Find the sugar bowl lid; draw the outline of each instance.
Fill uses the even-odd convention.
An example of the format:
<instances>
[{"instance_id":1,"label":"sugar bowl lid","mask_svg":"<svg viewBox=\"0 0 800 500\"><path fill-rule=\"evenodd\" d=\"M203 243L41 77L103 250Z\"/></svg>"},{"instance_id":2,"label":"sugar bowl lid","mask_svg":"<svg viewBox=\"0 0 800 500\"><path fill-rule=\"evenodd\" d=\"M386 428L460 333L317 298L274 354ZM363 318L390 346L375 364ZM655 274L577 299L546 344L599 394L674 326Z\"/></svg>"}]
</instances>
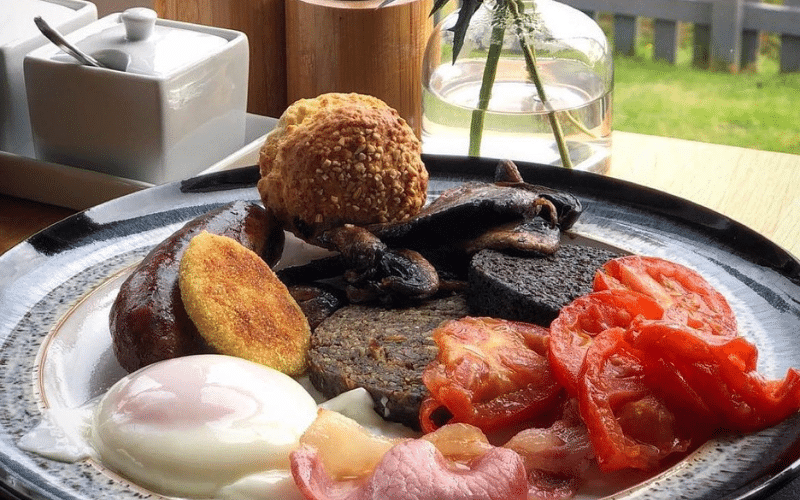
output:
<instances>
[{"instance_id":1,"label":"sugar bowl lid","mask_svg":"<svg viewBox=\"0 0 800 500\"><path fill-rule=\"evenodd\" d=\"M176 71L212 56L224 47L230 41L212 30L202 26L156 19L158 14L151 9L140 7L128 9L121 13L110 15L98 21L99 29L75 43L78 47L112 69L130 73L160 77L168 75Z\"/></svg>"}]
</instances>

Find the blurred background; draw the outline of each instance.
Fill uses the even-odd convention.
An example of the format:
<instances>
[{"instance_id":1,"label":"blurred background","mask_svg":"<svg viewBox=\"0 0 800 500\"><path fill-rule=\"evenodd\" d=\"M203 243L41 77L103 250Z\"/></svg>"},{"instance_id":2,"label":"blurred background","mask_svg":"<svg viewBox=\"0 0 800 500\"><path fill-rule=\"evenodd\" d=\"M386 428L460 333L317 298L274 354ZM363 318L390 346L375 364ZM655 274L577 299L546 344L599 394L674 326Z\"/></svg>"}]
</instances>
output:
<instances>
[{"instance_id":1,"label":"blurred background","mask_svg":"<svg viewBox=\"0 0 800 500\"><path fill-rule=\"evenodd\" d=\"M738 44L735 65L709 65L709 27L686 21L663 19L596 10L592 12L615 48L614 130L686 139L770 151L800 154L800 129L797 125L797 111L800 107L800 72L796 62L800 54L800 22L796 13L782 14L783 7L800 8L800 0L763 0L765 11L748 8L753 2L732 1L735 14L744 17L745 23L763 23L763 31L746 29ZM132 6L153 6L154 0L95 0L100 16ZM630 0L626 2L612 2L617 9L630 3L629 12L646 11L648 1ZM608 1L568 0L565 3L587 11L594 5L609 5ZM770 21L781 17L799 33L778 33ZM674 0L675 17L688 17L685 0ZM670 2L650 2L664 5Z\"/></svg>"}]
</instances>

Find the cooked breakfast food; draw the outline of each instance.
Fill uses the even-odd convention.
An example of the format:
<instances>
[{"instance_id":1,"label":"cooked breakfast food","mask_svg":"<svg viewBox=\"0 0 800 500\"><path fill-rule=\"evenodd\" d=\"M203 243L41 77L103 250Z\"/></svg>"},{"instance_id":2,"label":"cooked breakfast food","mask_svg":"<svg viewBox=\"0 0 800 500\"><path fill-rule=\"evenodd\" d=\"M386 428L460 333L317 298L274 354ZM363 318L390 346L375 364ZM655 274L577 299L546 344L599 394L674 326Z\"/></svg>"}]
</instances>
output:
<instances>
[{"instance_id":1,"label":"cooked breakfast food","mask_svg":"<svg viewBox=\"0 0 800 500\"><path fill-rule=\"evenodd\" d=\"M696 272L660 258L625 256L604 249L561 244L561 232L574 224L584 209L576 196L525 182L512 162L499 164L494 182L472 182L450 189L424 208L428 177L419 155L419 142L398 114L376 99L355 94L328 94L292 104L261 148L259 192L267 212L249 208L256 215L233 218L235 239L217 235L216 214L192 222L151 253L124 286L111 312L115 348L124 367L139 367L160 358L210 351L251 359L295 376L305 373L324 399L360 390L383 419L414 428L414 438L386 438L329 409L321 409L312 424L307 399L292 396L287 412L297 404L304 421L294 427L282 416L278 426L292 434L280 451L292 475L290 496L324 500L332 498L406 498L417 500L452 498L569 498L578 491L593 463L603 472L638 468L652 473L719 432L750 432L775 424L800 408L800 372L791 369L784 380L765 380L756 371L756 347L738 335L734 314L724 297ZM269 236L284 228L335 253L304 266L272 272L268 260L282 242ZM203 366L201 379L180 384L179 395L221 390ZM146 404L125 385L111 390L129 402L100 410L113 421L121 407ZM159 410L176 420L205 422L186 406ZM148 325L162 323L181 334L144 332ZM225 491L225 498L251 498L243 490ZM127 352L137 341L156 353ZM175 307L182 310L184 325L177 325ZM244 228L255 223L266 224L256 232ZM112 425L109 440L120 430Z\"/></svg>"},{"instance_id":2,"label":"cooked breakfast food","mask_svg":"<svg viewBox=\"0 0 800 500\"><path fill-rule=\"evenodd\" d=\"M347 224L326 231L321 238L326 245L337 250L340 262L344 269L343 277L347 284L346 291L349 299L353 302L364 302L378 300L388 301L408 299L423 299L433 296L439 289L440 282L438 273L434 266L417 251L405 248L391 248L371 232L362 227Z\"/></svg>"},{"instance_id":3,"label":"cooked breakfast food","mask_svg":"<svg viewBox=\"0 0 800 500\"><path fill-rule=\"evenodd\" d=\"M422 299L432 296L441 289L462 288L467 279L469 261L473 254L485 248L490 248L537 255L555 253L560 244L561 231L570 228L582 213L582 207L578 199L567 193L523 182L515 165L503 161L497 168L495 182L472 182L446 190L418 213L402 221L374 224L364 227L348 224L327 228L314 238L314 242L337 252L335 256L317 260L298 268L282 271L281 275L293 284L341 276L347 284L347 295L352 302L378 301L388 303Z\"/></svg>"},{"instance_id":4,"label":"cooked breakfast food","mask_svg":"<svg viewBox=\"0 0 800 500\"><path fill-rule=\"evenodd\" d=\"M411 128L394 109L375 97L359 94L332 93L295 102L286 109L274 130L269 133L261 150L259 160L261 176L258 186L265 207L273 212L287 229L304 238L313 238L322 230L348 223L359 225L403 220L413 215L424 205L427 193L428 173L421 159L421 144Z\"/></svg>"},{"instance_id":5,"label":"cooked breakfast food","mask_svg":"<svg viewBox=\"0 0 800 500\"><path fill-rule=\"evenodd\" d=\"M635 255L611 260L602 265L595 274L593 289L597 291L609 289L628 289L650 295L664 310L665 316L679 322L686 322L711 334L723 337L732 337L738 334L737 322L729 303L721 293L716 290L698 273L688 268L658 258Z\"/></svg>"},{"instance_id":6,"label":"cooked breakfast food","mask_svg":"<svg viewBox=\"0 0 800 500\"><path fill-rule=\"evenodd\" d=\"M300 490L307 499L351 498L376 500L386 498L397 500L455 500L468 499L505 500L528 500L528 493L526 473L521 457L509 448L493 447L464 465L455 460L449 460L429 440L418 439L404 441L392 447L382 458L372 473L360 481L336 480L331 478L316 448L304 445L292 453L292 470Z\"/></svg>"},{"instance_id":7,"label":"cooked breakfast food","mask_svg":"<svg viewBox=\"0 0 800 500\"><path fill-rule=\"evenodd\" d=\"M346 305L347 299L344 293L336 287L322 283L311 283L292 285L281 279L287 286L288 291L298 304L309 323L309 327L313 330L328 317L340 308Z\"/></svg>"},{"instance_id":8,"label":"cooked breakfast food","mask_svg":"<svg viewBox=\"0 0 800 500\"><path fill-rule=\"evenodd\" d=\"M338 476L345 477L357 477L368 473L373 470L384 454L393 446L405 438L385 436L372 432L355 420L337 411L320 408L317 417L302 435L300 444L313 447L319 451L321 456L334 458L325 463L326 469Z\"/></svg>"},{"instance_id":9,"label":"cooked breakfast food","mask_svg":"<svg viewBox=\"0 0 800 500\"><path fill-rule=\"evenodd\" d=\"M542 495L569 499L580 487L591 462L605 472L631 468L655 471L673 456L686 453L717 432L749 432L775 424L798 410L800 403L800 375L791 369L784 380L764 380L755 370L756 348L737 334L733 314L725 299L696 273L674 263L649 257L625 256L605 263L596 272L592 290L564 306L550 328L487 317L468 317L464 302L451 313L455 320L437 323L425 336L428 340L414 344L433 356L424 366L422 380L428 393L420 407L424 436L396 441L374 436L339 417L316 421L289 454L293 483L305 498L320 500L342 494L373 499L370 493L413 483L418 486L416 499L495 495L504 498L537 498ZM380 337L387 324L375 320L377 314L396 311L369 304L345 308L360 307L362 319L375 334L359 350L346 350L354 337L346 335L354 323L346 319L326 333L342 349L342 373L362 361L373 373L401 358L386 346L394 341L406 341L407 325L397 334ZM331 444L334 437L339 444L352 439L361 455L357 461L346 458L354 449ZM373 377L382 386L389 379Z\"/></svg>"},{"instance_id":10,"label":"cooked breakfast food","mask_svg":"<svg viewBox=\"0 0 800 500\"><path fill-rule=\"evenodd\" d=\"M292 452L292 471L299 488L308 499L323 499L346 492L354 498L374 498L369 492L398 488L401 483L415 484L415 499L462 498L570 498L576 493L594 461L604 473L632 468L655 472L668 460L690 451L718 433L752 432L774 425L800 410L800 372L790 368L784 380L767 380L756 372L756 346L726 328L736 323L725 300L703 277L679 264L651 257L627 256L607 262L597 273L597 286L565 307L549 329L491 318L468 317L444 323L433 332L439 352L422 377L431 392L420 410L426 436L392 446L369 473L344 478L326 466L337 459L334 451L302 445ZM517 433L500 441L501 448L515 453L498 452L498 438L509 423ZM446 408L448 419L441 423L427 417ZM489 463L495 472L489 479L485 474Z\"/></svg>"},{"instance_id":11,"label":"cooked breakfast food","mask_svg":"<svg viewBox=\"0 0 800 500\"><path fill-rule=\"evenodd\" d=\"M491 316L548 326L558 315L560 310L574 299L591 291L596 269L621 254L610 250L579 245L561 245L558 251L550 255L542 255L534 258L491 250L484 250L476 254L470 261L468 278L467 299L472 315Z\"/></svg>"},{"instance_id":12,"label":"cooked breakfast food","mask_svg":"<svg viewBox=\"0 0 800 500\"><path fill-rule=\"evenodd\" d=\"M302 375L306 369L310 335L309 324L304 314L285 286L260 256L228 237L202 232L191 239L181 259L179 273L179 286L182 300L188 315L196 327L201 337L218 353L234 356L263 364L289 375Z\"/></svg>"},{"instance_id":13,"label":"cooked breakfast food","mask_svg":"<svg viewBox=\"0 0 800 500\"><path fill-rule=\"evenodd\" d=\"M352 468L343 469L339 464L350 451L331 446L328 439L319 439L319 431L307 441L305 432L300 441L301 445L291 454L293 477L306 499L355 498L365 499L394 498L416 500L467 499L530 500L546 498L565 499L572 497L578 484L575 479L590 468L592 453L585 427L580 420L573 404L566 404L554 423L548 427L523 429L501 445L491 442L483 430L468 424L448 424L416 439L408 439L394 444L365 434L363 429L352 431L353 424L326 418L326 433L333 436L349 430L356 447L364 453L374 455L360 458L360 463L375 463L374 468L358 475ZM316 427L321 417L310 427Z\"/></svg>"},{"instance_id":14,"label":"cooked breakfast food","mask_svg":"<svg viewBox=\"0 0 800 500\"><path fill-rule=\"evenodd\" d=\"M431 432L441 425L435 421L435 415L445 410L449 416L448 421L473 425L487 432L518 424L533 423L542 416L551 413L559 399L562 389L551 370L548 358L548 329L536 325L487 317L465 317L444 322L431 333L437 347L437 357L425 369L422 379L430 394L422 404L419 414L422 430Z\"/></svg>"},{"instance_id":15,"label":"cooked breakfast food","mask_svg":"<svg viewBox=\"0 0 800 500\"><path fill-rule=\"evenodd\" d=\"M561 231L569 229L581 215L583 209L579 199L568 193L524 182L515 164L506 160L497 164L494 182L468 182L446 190L414 216L402 221L370 225L368 229L389 246L417 250L433 263L441 274L449 279L466 280L468 264L472 255L486 248L525 254L553 254L559 248Z\"/></svg>"},{"instance_id":16,"label":"cooked breakfast food","mask_svg":"<svg viewBox=\"0 0 800 500\"><path fill-rule=\"evenodd\" d=\"M282 246L284 232L275 226L263 208L254 203L233 202L196 217L151 250L122 285L110 311L110 328L115 356L122 367L130 372L157 361L186 355L212 352L187 315L180 297L178 278L180 260L191 238L203 231L226 235L235 239L269 261L273 261Z\"/></svg>"},{"instance_id":17,"label":"cooked breakfast food","mask_svg":"<svg viewBox=\"0 0 800 500\"><path fill-rule=\"evenodd\" d=\"M371 225L369 229L385 243L395 246L413 247L417 245L430 246L461 244L467 253L471 254L482 248L490 248L523 252L553 253L558 247L558 234L560 229L569 229L578 219L583 209L579 200L569 193L510 179L516 179L519 173L514 164L500 163L496 169L494 182L468 182L446 190L416 215L398 222ZM540 221L548 224L534 223Z\"/></svg>"},{"instance_id":18,"label":"cooked breakfast food","mask_svg":"<svg viewBox=\"0 0 800 500\"><path fill-rule=\"evenodd\" d=\"M267 498L293 498L281 494L281 483L291 483L288 455L306 429L316 419L317 405L313 398L292 378L262 365L234 357L215 355L195 355L155 363L120 380L105 394L93 412L89 436L104 465L154 492L172 497L231 498L221 492L249 474L270 473L261 484Z\"/></svg>"},{"instance_id":19,"label":"cooked breakfast food","mask_svg":"<svg viewBox=\"0 0 800 500\"><path fill-rule=\"evenodd\" d=\"M436 355L436 348L430 334L442 321L461 317L467 314L464 297L457 295L449 295L410 306L386 309L369 305L350 305L339 310L321 323L313 333L309 358L309 376L313 384L325 397L333 397L354 388L363 387L370 393L375 403L376 412L388 420L403 423L414 428L419 428L419 406L428 393L421 381L422 371Z\"/></svg>"}]
</instances>

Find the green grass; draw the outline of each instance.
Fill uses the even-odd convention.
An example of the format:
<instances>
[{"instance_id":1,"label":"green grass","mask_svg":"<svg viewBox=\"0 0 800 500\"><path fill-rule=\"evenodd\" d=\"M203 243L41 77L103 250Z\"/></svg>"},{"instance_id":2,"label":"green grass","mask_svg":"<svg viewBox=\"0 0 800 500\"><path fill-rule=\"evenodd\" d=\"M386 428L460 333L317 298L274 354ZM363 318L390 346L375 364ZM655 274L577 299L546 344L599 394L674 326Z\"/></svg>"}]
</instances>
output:
<instances>
[{"instance_id":1,"label":"green grass","mask_svg":"<svg viewBox=\"0 0 800 500\"><path fill-rule=\"evenodd\" d=\"M771 151L800 154L800 74L787 74L759 72L734 74L697 69L686 65L672 65L637 57L615 57L614 128L618 130L673 137Z\"/></svg>"},{"instance_id":2,"label":"green grass","mask_svg":"<svg viewBox=\"0 0 800 500\"><path fill-rule=\"evenodd\" d=\"M778 71L777 55L779 47L774 36L762 37L761 52L756 67L736 74L696 68L691 65L691 27L682 25L676 65L653 60L652 37L647 23L642 23L640 41L635 57L615 56L614 129L653 135L666 136L771 151L800 154L800 73L783 74Z\"/></svg>"}]
</instances>

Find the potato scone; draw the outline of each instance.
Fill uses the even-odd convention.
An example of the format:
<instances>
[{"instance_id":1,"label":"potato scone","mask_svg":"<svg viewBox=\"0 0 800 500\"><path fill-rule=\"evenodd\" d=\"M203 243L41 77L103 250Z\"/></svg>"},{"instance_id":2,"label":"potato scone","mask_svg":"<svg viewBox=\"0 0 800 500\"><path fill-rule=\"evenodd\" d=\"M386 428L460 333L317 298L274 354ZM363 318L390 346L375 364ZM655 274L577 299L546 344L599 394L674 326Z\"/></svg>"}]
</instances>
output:
<instances>
[{"instance_id":1,"label":"potato scone","mask_svg":"<svg viewBox=\"0 0 800 500\"><path fill-rule=\"evenodd\" d=\"M220 353L239 357L263 364L290 375L299 375L305 371L310 340L310 329L307 319L284 285L269 267L258 255L229 238L203 232L192 238L181 260L179 282L181 295L186 311L203 338Z\"/></svg>"},{"instance_id":2,"label":"potato scone","mask_svg":"<svg viewBox=\"0 0 800 500\"><path fill-rule=\"evenodd\" d=\"M213 352L199 333L185 311L179 290L179 269L181 257L192 238L203 231L230 237L262 256L268 262L275 262L283 246L284 231L268 215L265 209L253 202L235 201L218 207L194 218L153 248L136 267L122 284L109 312L109 325L115 357L122 367L130 373L158 361L191 355Z\"/></svg>"}]
</instances>

